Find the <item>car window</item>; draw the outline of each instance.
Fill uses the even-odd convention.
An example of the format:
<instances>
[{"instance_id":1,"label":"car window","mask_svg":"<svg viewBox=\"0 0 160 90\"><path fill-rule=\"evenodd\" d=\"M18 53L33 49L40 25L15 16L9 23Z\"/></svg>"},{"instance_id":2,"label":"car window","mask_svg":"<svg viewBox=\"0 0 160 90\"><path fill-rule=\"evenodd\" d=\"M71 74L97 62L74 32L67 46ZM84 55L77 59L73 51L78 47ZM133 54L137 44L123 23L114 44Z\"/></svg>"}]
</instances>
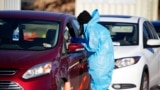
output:
<instances>
[{"instance_id":1,"label":"car window","mask_svg":"<svg viewBox=\"0 0 160 90\"><path fill-rule=\"evenodd\" d=\"M42 50L49 49L53 47L55 47L56 44L58 39L59 25L59 23L57 22L52 21L34 20L28 20L22 19L24 20L18 19L12 19L14 20L6 19L2 19L1 18L0 23L3 23L0 26L0 49L15 49L20 50L18 49L35 50Z\"/></svg>"},{"instance_id":2,"label":"car window","mask_svg":"<svg viewBox=\"0 0 160 90\"><path fill-rule=\"evenodd\" d=\"M154 27L156 31L156 32L160 38L160 25L158 21L156 22L157 21L153 21L152 24Z\"/></svg>"},{"instance_id":3,"label":"car window","mask_svg":"<svg viewBox=\"0 0 160 90\"><path fill-rule=\"evenodd\" d=\"M145 21L143 25L143 43L144 47L147 47L147 40L150 39L159 39L159 37L151 23L150 23L147 21Z\"/></svg>"},{"instance_id":4,"label":"car window","mask_svg":"<svg viewBox=\"0 0 160 90\"><path fill-rule=\"evenodd\" d=\"M74 29L78 31L79 31L80 26L77 20L75 19L74 18L71 22L73 26Z\"/></svg>"},{"instance_id":5,"label":"car window","mask_svg":"<svg viewBox=\"0 0 160 90\"><path fill-rule=\"evenodd\" d=\"M160 36L160 26L154 26L156 30L157 34L158 32L159 38Z\"/></svg>"},{"instance_id":6,"label":"car window","mask_svg":"<svg viewBox=\"0 0 160 90\"><path fill-rule=\"evenodd\" d=\"M70 43L70 39L71 39L69 31L69 29L66 25L64 33L64 40L62 50L62 55L66 55L67 54L68 46Z\"/></svg>"},{"instance_id":7,"label":"car window","mask_svg":"<svg viewBox=\"0 0 160 90\"><path fill-rule=\"evenodd\" d=\"M144 36L148 39L153 39L154 37L152 31L150 30L148 25L147 22L144 22L143 26L143 30Z\"/></svg>"},{"instance_id":8,"label":"car window","mask_svg":"<svg viewBox=\"0 0 160 90\"><path fill-rule=\"evenodd\" d=\"M158 34L157 34L155 29L152 24L148 21L145 21L144 24L145 29L146 27L146 32L148 32L149 38L150 39L159 39Z\"/></svg>"},{"instance_id":9,"label":"car window","mask_svg":"<svg viewBox=\"0 0 160 90\"><path fill-rule=\"evenodd\" d=\"M159 39L158 34L157 34L155 29L153 25L148 21L146 23L150 32L152 35L154 39Z\"/></svg>"},{"instance_id":10,"label":"car window","mask_svg":"<svg viewBox=\"0 0 160 90\"><path fill-rule=\"evenodd\" d=\"M77 20L76 19L72 19L68 24L67 22L67 27L69 28L69 32L72 37L79 37L79 30L80 26Z\"/></svg>"},{"instance_id":11,"label":"car window","mask_svg":"<svg viewBox=\"0 0 160 90\"><path fill-rule=\"evenodd\" d=\"M147 41L150 37L145 26L143 24L143 43L145 46Z\"/></svg>"},{"instance_id":12,"label":"car window","mask_svg":"<svg viewBox=\"0 0 160 90\"><path fill-rule=\"evenodd\" d=\"M136 24L128 23L112 23L100 22L100 24L101 24L105 27L110 31L113 43L115 45L125 46L138 45L138 35L137 26Z\"/></svg>"},{"instance_id":13,"label":"car window","mask_svg":"<svg viewBox=\"0 0 160 90\"><path fill-rule=\"evenodd\" d=\"M145 49L147 46L147 40L150 39L154 39L155 38L153 33L149 28L147 25L147 22L144 22L143 27L143 44Z\"/></svg>"}]
</instances>

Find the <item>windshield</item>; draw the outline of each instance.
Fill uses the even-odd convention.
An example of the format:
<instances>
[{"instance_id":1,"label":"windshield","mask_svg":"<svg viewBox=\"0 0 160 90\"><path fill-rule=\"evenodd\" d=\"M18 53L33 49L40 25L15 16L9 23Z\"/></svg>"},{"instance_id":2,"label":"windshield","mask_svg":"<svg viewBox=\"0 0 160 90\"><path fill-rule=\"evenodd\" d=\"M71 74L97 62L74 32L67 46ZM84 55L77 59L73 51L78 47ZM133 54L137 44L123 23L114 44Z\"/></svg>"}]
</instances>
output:
<instances>
[{"instance_id":1,"label":"windshield","mask_svg":"<svg viewBox=\"0 0 160 90\"><path fill-rule=\"evenodd\" d=\"M136 24L128 23L112 23L100 22L100 24L102 24L104 26L110 31L112 39L114 45L119 46L125 46L138 45L138 39L137 26Z\"/></svg>"},{"instance_id":2,"label":"windshield","mask_svg":"<svg viewBox=\"0 0 160 90\"><path fill-rule=\"evenodd\" d=\"M22 20L16 19L0 19L0 49L8 49L21 50L25 49L26 50L43 50L51 48L55 46L57 42L59 29L59 23L51 21L37 20L28 20L20 19Z\"/></svg>"}]
</instances>

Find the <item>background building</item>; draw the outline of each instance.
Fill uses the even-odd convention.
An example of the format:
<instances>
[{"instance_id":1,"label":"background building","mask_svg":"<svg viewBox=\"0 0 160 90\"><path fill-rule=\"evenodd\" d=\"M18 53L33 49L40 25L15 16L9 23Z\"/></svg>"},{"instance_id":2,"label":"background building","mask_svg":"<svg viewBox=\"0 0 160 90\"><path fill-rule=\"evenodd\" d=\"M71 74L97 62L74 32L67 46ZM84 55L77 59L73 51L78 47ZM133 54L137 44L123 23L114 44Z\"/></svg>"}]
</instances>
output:
<instances>
[{"instance_id":1,"label":"background building","mask_svg":"<svg viewBox=\"0 0 160 90\"><path fill-rule=\"evenodd\" d=\"M20 10L21 8L21 0L0 0L0 10Z\"/></svg>"},{"instance_id":2,"label":"background building","mask_svg":"<svg viewBox=\"0 0 160 90\"><path fill-rule=\"evenodd\" d=\"M89 10L87 11L92 12L95 8L99 9L100 14L110 14L127 15L131 15L144 17L149 19L150 20L159 20L160 18L160 4L159 0L76 0L75 10L75 14L76 16L83 10Z\"/></svg>"},{"instance_id":3,"label":"background building","mask_svg":"<svg viewBox=\"0 0 160 90\"><path fill-rule=\"evenodd\" d=\"M87 10L90 12L97 8L100 12L100 14L112 14L127 15L131 15L144 17L149 19L150 20L160 20L160 0L0 0L0 10L39 10L46 11L61 12L68 13L72 14L76 16L83 10Z\"/></svg>"}]
</instances>

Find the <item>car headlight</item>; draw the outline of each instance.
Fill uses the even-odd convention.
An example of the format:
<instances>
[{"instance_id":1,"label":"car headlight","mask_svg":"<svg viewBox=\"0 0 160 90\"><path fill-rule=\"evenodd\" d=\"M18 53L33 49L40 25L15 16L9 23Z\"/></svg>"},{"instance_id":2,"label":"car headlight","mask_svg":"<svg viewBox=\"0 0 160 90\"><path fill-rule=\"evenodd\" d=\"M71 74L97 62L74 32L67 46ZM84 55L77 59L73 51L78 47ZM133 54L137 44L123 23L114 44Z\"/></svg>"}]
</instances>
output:
<instances>
[{"instance_id":1,"label":"car headlight","mask_svg":"<svg viewBox=\"0 0 160 90\"><path fill-rule=\"evenodd\" d=\"M36 65L29 69L23 74L22 78L24 79L28 79L36 77L50 73L50 72L52 68L52 63L50 62L46 62L48 63L44 63Z\"/></svg>"},{"instance_id":2,"label":"car headlight","mask_svg":"<svg viewBox=\"0 0 160 90\"><path fill-rule=\"evenodd\" d=\"M116 60L115 64L116 68L119 68L129 66L137 63L140 58L139 56L135 57L129 57L117 59Z\"/></svg>"}]
</instances>

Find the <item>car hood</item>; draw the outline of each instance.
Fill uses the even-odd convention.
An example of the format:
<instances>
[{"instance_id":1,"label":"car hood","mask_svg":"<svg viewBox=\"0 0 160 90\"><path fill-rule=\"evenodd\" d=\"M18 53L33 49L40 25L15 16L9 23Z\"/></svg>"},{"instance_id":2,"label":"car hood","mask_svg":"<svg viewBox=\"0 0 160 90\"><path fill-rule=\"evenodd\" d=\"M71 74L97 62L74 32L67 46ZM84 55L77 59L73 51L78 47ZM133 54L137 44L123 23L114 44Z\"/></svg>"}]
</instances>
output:
<instances>
[{"instance_id":1,"label":"car hood","mask_svg":"<svg viewBox=\"0 0 160 90\"><path fill-rule=\"evenodd\" d=\"M119 58L126 57L139 56L140 54L140 48L139 50L138 46L114 46L114 55L115 59Z\"/></svg>"},{"instance_id":2,"label":"car hood","mask_svg":"<svg viewBox=\"0 0 160 90\"><path fill-rule=\"evenodd\" d=\"M48 50L44 51L14 51L16 50L12 51L8 50L7 52L7 50L3 51L1 49L0 54L0 68L23 68L27 67L26 68L34 65L37 64L53 60L56 55L55 51Z\"/></svg>"}]
</instances>

